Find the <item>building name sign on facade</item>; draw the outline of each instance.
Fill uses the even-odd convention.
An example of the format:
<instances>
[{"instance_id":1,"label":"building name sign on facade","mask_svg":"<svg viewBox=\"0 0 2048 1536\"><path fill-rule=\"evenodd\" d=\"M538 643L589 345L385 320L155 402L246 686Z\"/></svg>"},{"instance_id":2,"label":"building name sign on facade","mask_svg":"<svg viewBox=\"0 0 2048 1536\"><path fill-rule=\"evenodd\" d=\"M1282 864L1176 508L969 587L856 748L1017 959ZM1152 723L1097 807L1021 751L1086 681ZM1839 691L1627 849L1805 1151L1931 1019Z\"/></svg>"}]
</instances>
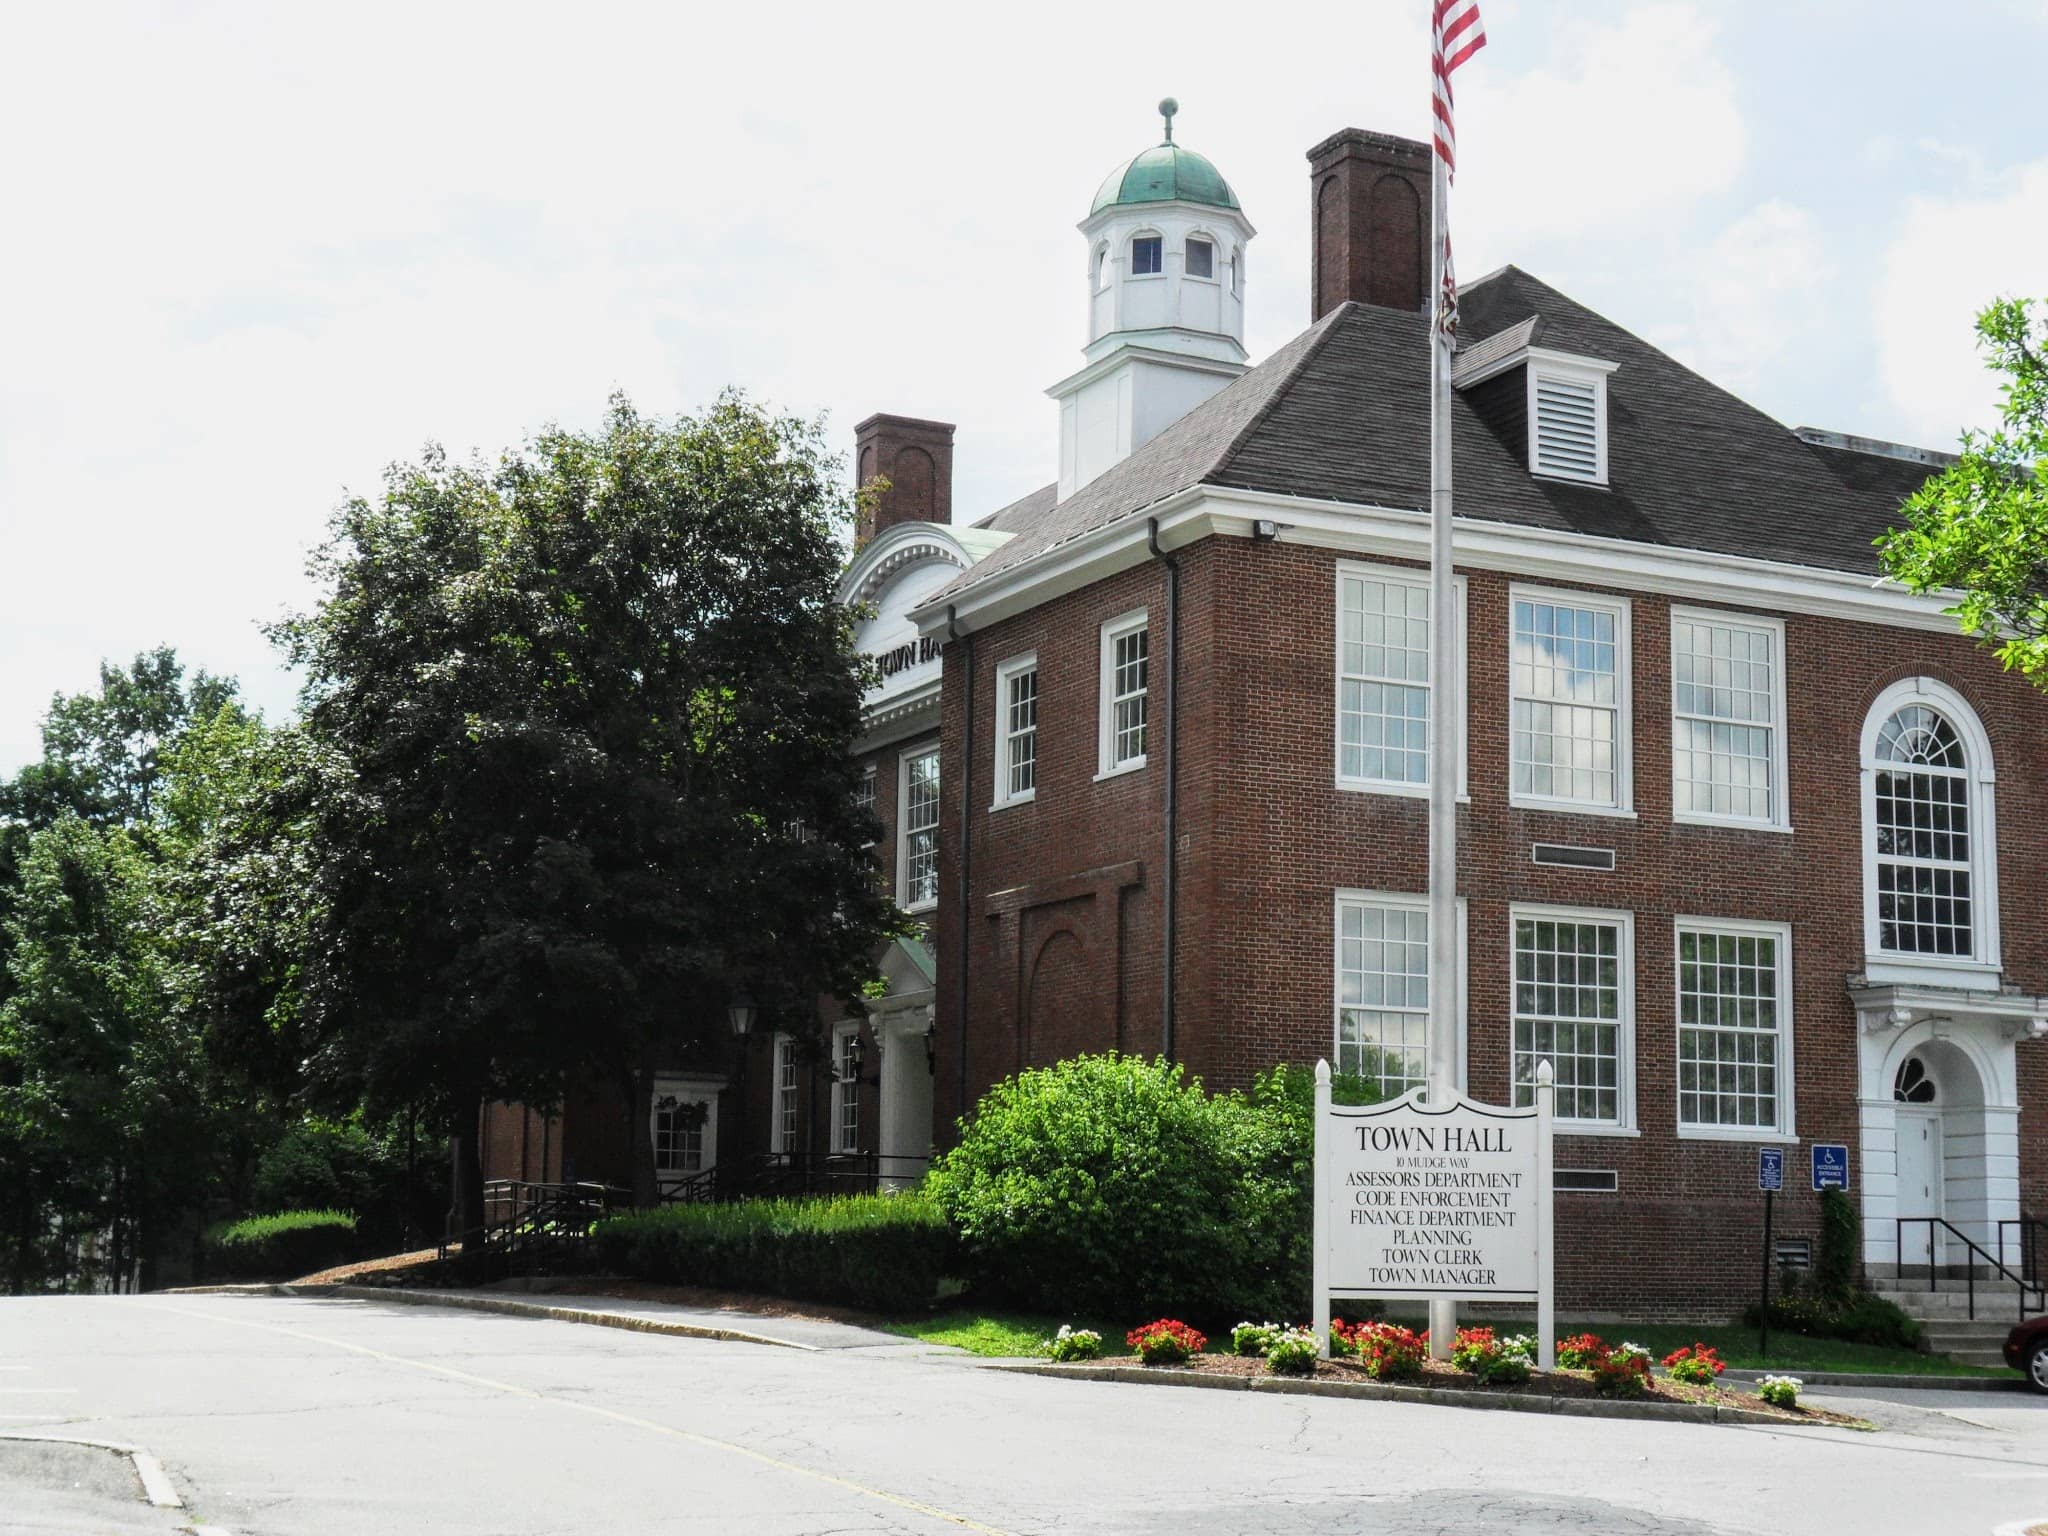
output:
<instances>
[{"instance_id":1,"label":"building name sign on facade","mask_svg":"<svg viewBox=\"0 0 2048 1536\"><path fill-rule=\"evenodd\" d=\"M883 679L892 678L907 669L936 661L943 652L945 641L937 636L923 636L882 652L870 653Z\"/></svg>"},{"instance_id":2,"label":"building name sign on facade","mask_svg":"<svg viewBox=\"0 0 2048 1536\"><path fill-rule=\"evenodd\" d=\"M1492 1107L1456 1094L1441 1105L1428 1102L1421 1087L1389 1103L1356 1107L1332 1105L1328 1062L1318 1062L1316 1073L1313 1281L1315 1329L1327 1354L1331 1298L1534 1300L1538 1313L1541 1369L1551 1369L1555 1359L1552 1155L1554 1092L1549 1062L1539 1063L1535 1105L1519 1108Z\"/></svg>"}]
</instances>

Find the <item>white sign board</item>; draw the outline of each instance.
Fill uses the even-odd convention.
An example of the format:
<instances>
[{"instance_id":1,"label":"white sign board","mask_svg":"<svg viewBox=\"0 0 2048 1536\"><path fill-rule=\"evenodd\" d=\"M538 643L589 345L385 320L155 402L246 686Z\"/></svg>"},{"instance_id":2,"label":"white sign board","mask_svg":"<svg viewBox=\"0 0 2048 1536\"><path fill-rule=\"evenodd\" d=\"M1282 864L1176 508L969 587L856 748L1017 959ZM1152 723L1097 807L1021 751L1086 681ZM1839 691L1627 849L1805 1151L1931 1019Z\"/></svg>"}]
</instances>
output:
<instances>
[{"instance_id":1,"label":"white sign board","mask_svg":"<svg viewBox=\"0 0 2048 1536\"><path fill-rule=\"evenodd\" d=\"M1330 1297L1536 1301L1544 1369L1554 1360L1551 1115L1553 1094L1547 1062L1541 1065L1535 1105L1511 1108L1488 1105L1454 1094L1436 1104L1421 1087L1389 1103L1352 1107L1331 1104L1327 1063L1317 1067L1314 1269L1317 1332L1327 1346Z\"/></svg>"}]
</instances>

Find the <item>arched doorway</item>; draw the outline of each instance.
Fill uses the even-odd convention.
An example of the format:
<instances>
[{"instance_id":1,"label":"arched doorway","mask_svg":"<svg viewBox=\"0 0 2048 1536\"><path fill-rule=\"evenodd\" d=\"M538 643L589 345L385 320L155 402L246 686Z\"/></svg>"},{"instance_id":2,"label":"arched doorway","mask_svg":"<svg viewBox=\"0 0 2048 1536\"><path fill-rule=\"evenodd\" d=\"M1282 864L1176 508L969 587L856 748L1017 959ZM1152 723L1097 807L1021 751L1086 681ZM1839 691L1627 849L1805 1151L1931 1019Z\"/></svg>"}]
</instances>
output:
<instances>
[{"instance_id":1,"label":"arched doorway","mask_svg":"<svg viewBox=\"0 0 2048 1536\"><path fill-rule=\"evenodd\" d=\"M1951 1040L1930 1037L1900 1054L1890 1080L1894 1122L1898 1261L1902 1266L1968 1263L1968 1251L1950 1235L1950 1227L1988 1251L1996 1251L1996 1219L1990 1205L1992 1181L1987 1149L1984 1083L1975 1061Z\"/></svg>"}]
</instances>

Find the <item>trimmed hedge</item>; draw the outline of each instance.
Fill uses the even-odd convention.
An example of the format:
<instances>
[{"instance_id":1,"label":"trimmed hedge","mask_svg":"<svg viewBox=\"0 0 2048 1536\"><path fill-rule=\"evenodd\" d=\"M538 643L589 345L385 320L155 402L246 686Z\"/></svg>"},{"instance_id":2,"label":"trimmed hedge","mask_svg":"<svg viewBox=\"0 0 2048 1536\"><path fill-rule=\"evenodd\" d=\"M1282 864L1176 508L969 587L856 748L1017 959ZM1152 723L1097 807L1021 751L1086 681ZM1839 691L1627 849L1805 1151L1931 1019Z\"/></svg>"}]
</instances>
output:
<instances>
[{"instance_id":1,"label":"trimmed hedge","mask_svg":"<svg viewBox=\"0 0 2048 1536\"><path fill-rule=\"evenodd\" d=\"M928 1307L937 1297L940 1281L955 1268L956 1244L946 1220L933 1201L914 1194L739 1201L734 1203L673 1205L604 1218L593 1228L598 1262L613 1272L652 1280L851 1305L884 1312L908 1312Z\"/></svg>"},{"instance_id":2,"label":"trimmed hedge","mask_svg":"<svg viewBox=\"0 0 2048 1536\"><path fill-rule=\"evenodd\" d=\"M296 1278L347 1261L356 1249L356 1220L353 1215L331 1210L306 1210L253 1217L214 1228L206 1235L205 1246L209 1268L234 1278Z\"/></svg>"},{"instance_id":3,"label":"trimmed hedge","mask_svg":"<svg viewBox=\"0 0 2048 1536\"><path fill-rule=\"evenodd\" d=\"M1776 1331L1862 1344L1911 1349L1919 1348L1923 1330L1918 1322L1889 1300L1871 1293L1853 1291L1844 1296L1801 1294L1773 1297L1770 1306L1770 1327ZM1744 1313L1745 1322L1755 1327L1760 1310L1753 1302Z\"/></svg>"}]
</instances>

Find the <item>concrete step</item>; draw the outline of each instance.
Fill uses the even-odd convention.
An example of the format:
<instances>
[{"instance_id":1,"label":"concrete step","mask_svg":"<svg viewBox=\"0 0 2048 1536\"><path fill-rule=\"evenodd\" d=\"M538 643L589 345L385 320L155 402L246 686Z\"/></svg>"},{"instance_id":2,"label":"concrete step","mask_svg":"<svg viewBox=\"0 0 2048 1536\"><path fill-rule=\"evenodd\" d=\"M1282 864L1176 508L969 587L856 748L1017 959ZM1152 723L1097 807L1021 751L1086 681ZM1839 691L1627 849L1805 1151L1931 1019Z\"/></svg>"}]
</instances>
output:
<instances>
[{"instance_id":1,"label":"concrete step","mask_svg":"<svg viewBox=\"0 0 2048 1536\"><path fill-rule=\"evenodd\" d=\"M1922 1322L1951 1319L1967 1319L1973 1309L1967 1293L1916 1293L1890 1292L1879 1294ZM1976 1295L1974 1309L1976 1315L2018 1316L2018 1299L2013 1291L1989 1292L1980 1288Z\"/></svg>"}]
</instances>

